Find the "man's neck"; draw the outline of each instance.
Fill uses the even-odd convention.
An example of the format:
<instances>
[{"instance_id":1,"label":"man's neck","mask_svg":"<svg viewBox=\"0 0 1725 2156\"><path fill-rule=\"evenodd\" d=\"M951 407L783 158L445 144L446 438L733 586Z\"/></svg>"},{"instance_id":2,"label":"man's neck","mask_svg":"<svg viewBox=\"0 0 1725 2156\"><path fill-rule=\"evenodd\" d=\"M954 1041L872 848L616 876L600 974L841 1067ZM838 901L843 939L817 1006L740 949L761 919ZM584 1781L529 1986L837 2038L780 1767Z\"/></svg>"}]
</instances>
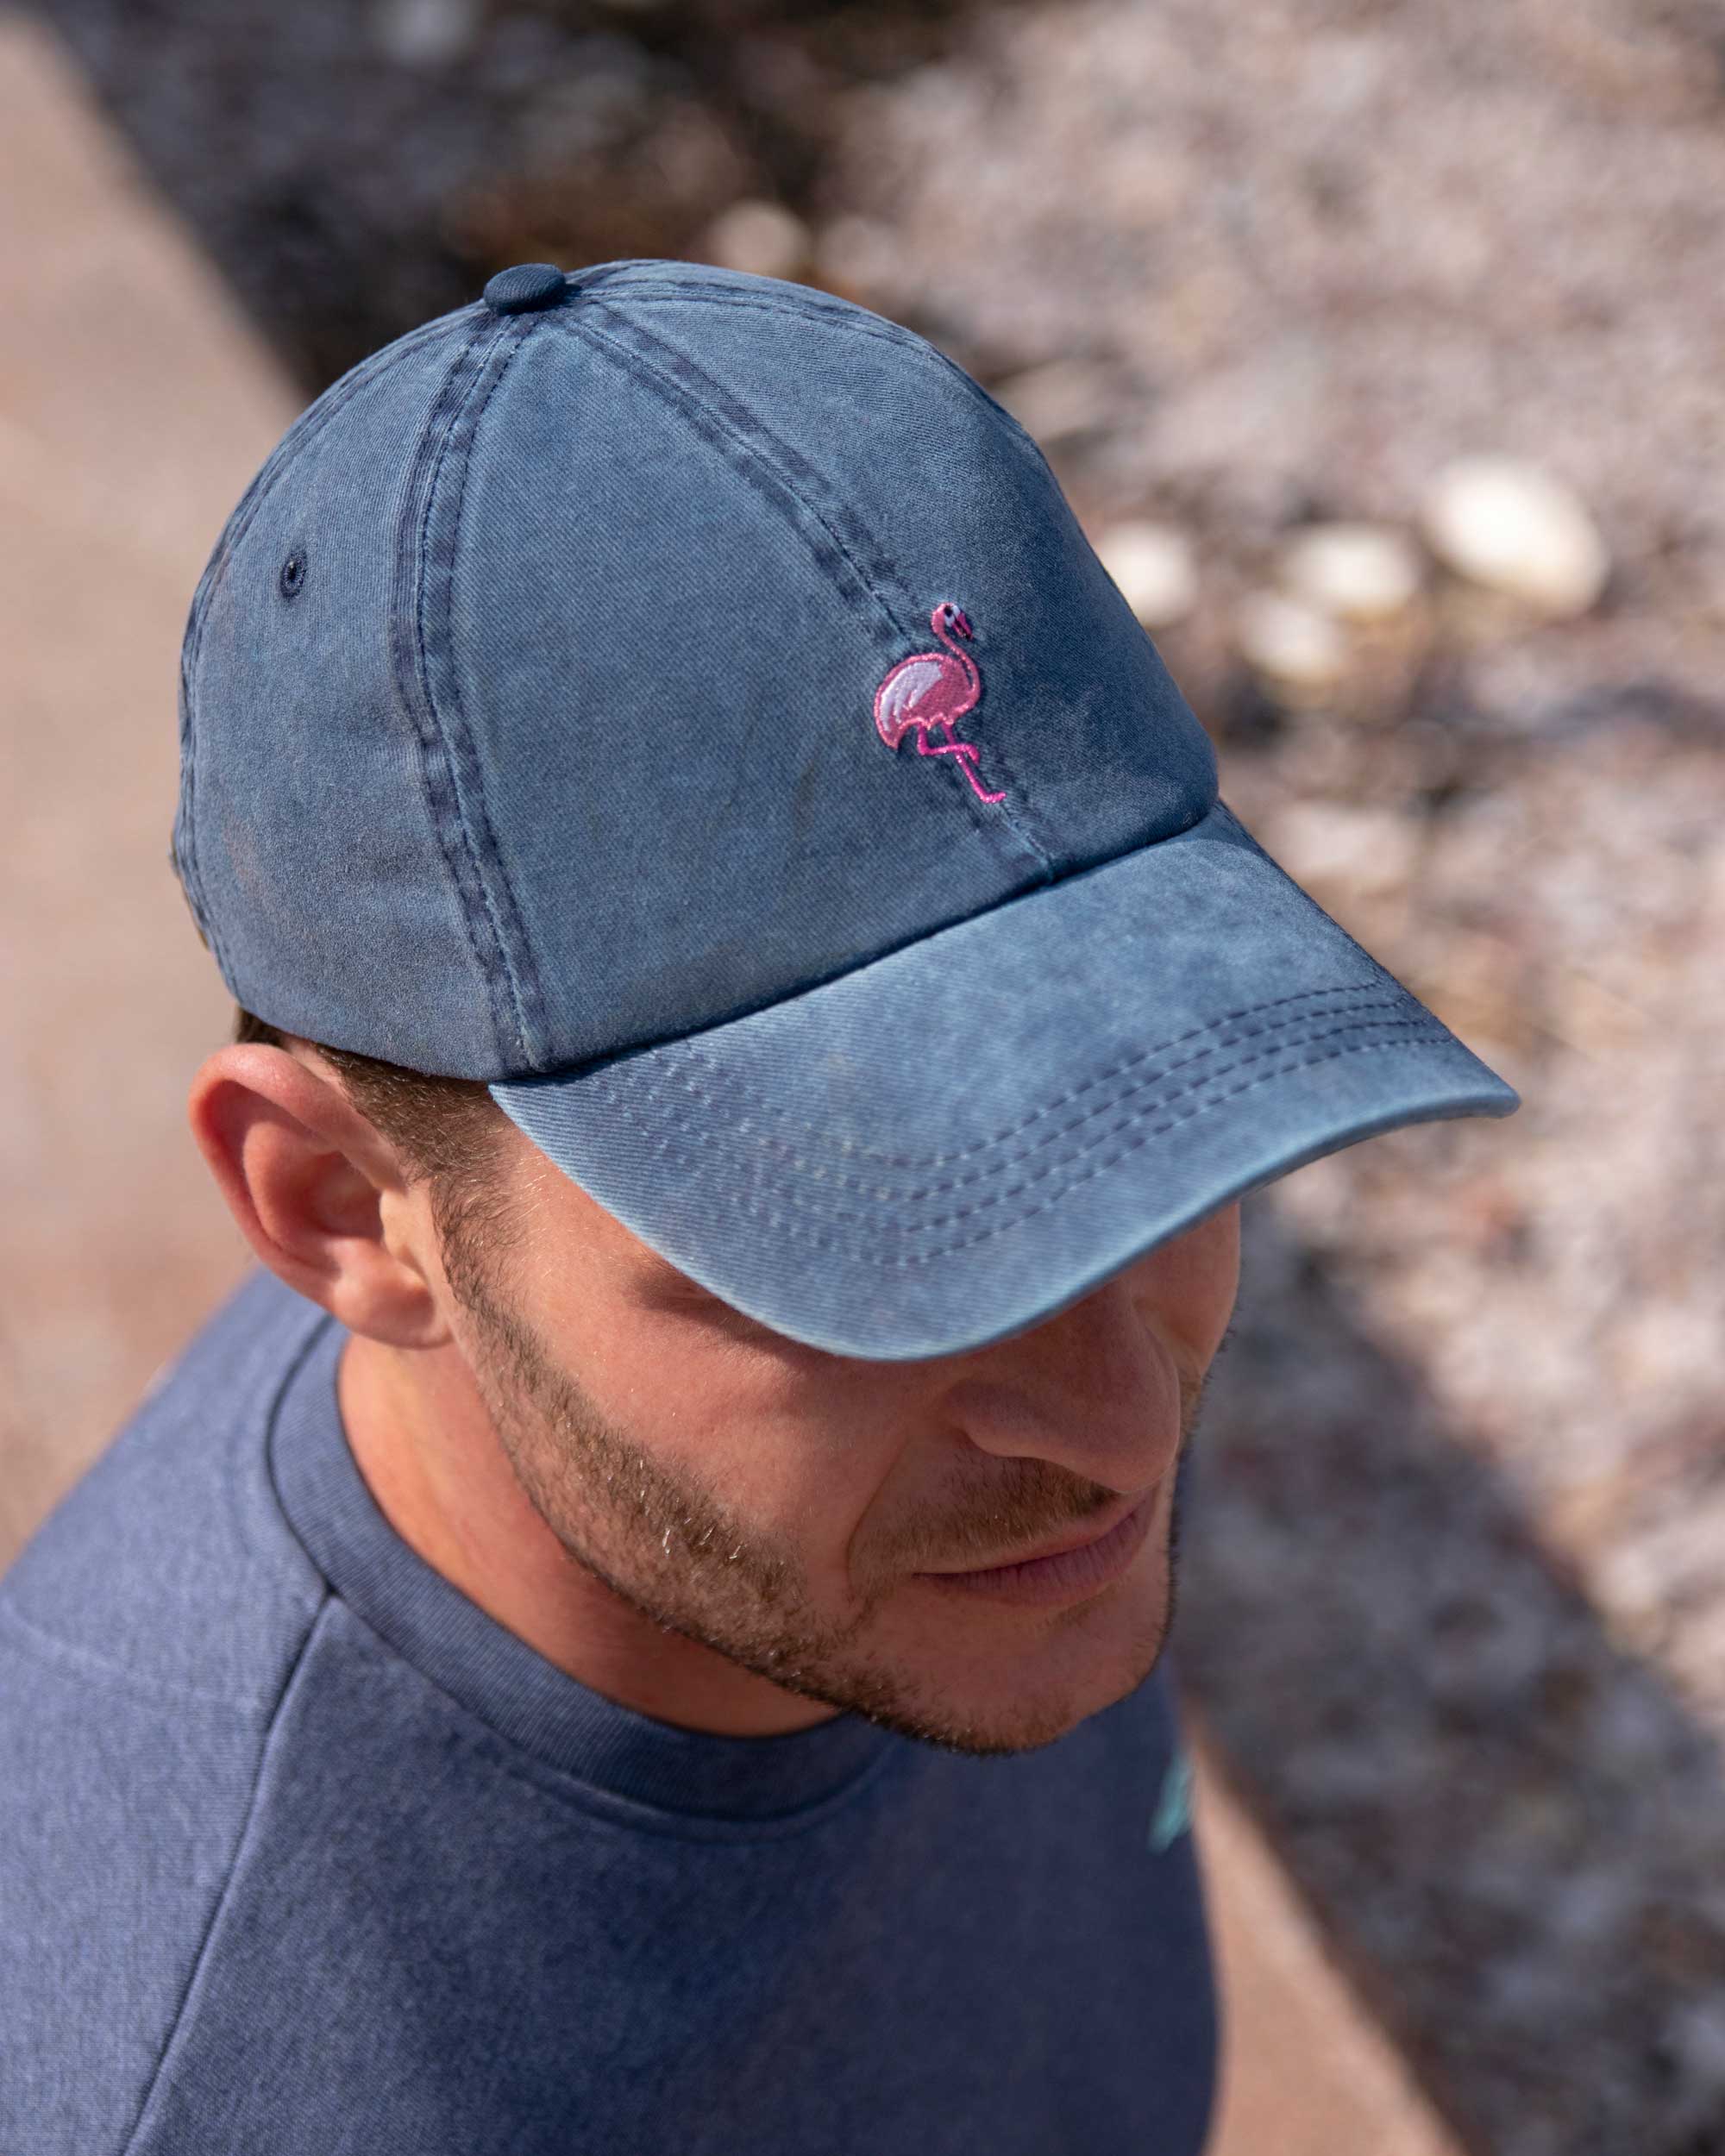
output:
<instances>
[{"instance_id":1,"label":"man's neck","mask_svg":"<svg viewBox=\"0 0 1725 2156\"><path fill-rule=\"evenodd\" d=\"M463 1357L454 1345L404 1352L355 1333L345 1344L339 1360L336 1392L349 1449L372 1496L392 1529L421 1558L490 1616L570 1677L621 1705L679 1727L727 1736L777 1735L831 1720L834 1710L794 1695L645 1616L571 1556L522 1489Z\"/></svg>"}]
</instances>

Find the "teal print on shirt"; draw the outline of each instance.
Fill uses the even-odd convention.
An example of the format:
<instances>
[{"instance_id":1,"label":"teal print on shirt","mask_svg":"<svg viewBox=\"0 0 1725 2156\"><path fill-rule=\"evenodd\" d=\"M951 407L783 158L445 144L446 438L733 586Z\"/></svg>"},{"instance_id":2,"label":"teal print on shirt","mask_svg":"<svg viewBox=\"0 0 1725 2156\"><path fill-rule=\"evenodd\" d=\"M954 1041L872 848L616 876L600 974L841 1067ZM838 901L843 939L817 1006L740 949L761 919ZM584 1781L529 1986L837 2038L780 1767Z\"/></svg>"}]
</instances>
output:
<instances>
[{"instance_id":1,"label":"teal print on shirt","mask_svg":"<svg viewBox=\"0 0 1725 2156\"><path fill-rule=\"evenodd\" d=\"M1165 1773L1159 1801L1149 1828L1148 1845L1154 1853L1164 1854L1181 1834L1189 1831L1191 1824L1190 1800L1193 1776L1189 1759L1183 1752L1176 1752Z\"/></svg>"}]
</instances>

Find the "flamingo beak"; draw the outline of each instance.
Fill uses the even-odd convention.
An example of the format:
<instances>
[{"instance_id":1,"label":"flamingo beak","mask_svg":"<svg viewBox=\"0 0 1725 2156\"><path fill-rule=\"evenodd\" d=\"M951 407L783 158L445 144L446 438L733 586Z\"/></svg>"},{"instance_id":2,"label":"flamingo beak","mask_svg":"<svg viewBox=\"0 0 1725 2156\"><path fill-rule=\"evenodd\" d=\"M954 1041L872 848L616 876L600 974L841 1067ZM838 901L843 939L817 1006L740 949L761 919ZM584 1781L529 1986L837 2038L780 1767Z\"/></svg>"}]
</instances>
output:
<instances>
[{"instance_id":1,"label":"flamingo beak","mask_svg":"<svg viewBox=\"0 0 1725 2156\"><path fill-rule=\"evenodd\" d=\"M962 610L955 610L953 625L957 631L968 639L973 638L974 635L972 625L968 617Z\"/></svg>"}]
</instances>

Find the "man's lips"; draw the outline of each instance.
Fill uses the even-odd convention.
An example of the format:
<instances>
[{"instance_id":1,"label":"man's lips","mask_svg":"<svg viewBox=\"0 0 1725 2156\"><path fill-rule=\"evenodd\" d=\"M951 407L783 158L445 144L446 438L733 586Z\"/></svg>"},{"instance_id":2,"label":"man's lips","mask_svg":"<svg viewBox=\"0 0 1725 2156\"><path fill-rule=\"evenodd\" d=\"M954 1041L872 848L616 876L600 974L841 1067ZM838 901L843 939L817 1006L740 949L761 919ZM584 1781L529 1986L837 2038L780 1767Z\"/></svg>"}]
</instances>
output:
<instances>
[{"instance_id":1,"label":"man's lips","mask_svg":"<svg viewBox=\"0 0 1725 2156\"><path fill-rule=\"evenodd\" d=\"M1101 1521L1026 1551L1017 1551L996 1557L985 1565L959 1568L938 1568L923 1576L946 1578L993 1571L1042 1560L1092 1545L1111 1532L1149 1493L1145 1492L1123 1499L1105 1515Z\"/></svg>"},{"instance_id":2,"label":"man's lips","mask_svg":"<svg viewBox=\"0 0 1725 2156\"><path fill-rule=\"evenodd\" d=\"M1126 1571L1145 1541L1160 1507L1160 1498L1167 1476L1121 1511L1116 1507L1110 1522L1076 1542L1070 1536L1026 1556L987 1568L917 1575L934 1591L1027 1606L1056 1607L1092 1598Z\"/></svg>"}]
</instances>

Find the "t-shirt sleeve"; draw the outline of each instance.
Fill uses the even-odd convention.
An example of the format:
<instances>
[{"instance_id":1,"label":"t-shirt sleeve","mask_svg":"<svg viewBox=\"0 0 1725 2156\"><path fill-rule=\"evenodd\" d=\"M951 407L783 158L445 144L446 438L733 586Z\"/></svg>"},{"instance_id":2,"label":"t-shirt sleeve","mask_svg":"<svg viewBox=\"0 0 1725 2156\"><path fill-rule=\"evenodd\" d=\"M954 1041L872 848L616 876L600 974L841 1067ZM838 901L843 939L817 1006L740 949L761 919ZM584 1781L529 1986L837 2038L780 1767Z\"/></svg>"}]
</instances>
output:
<instances>
[{"instance_id":1,"label":"t-shirt sleeve","mask_svg":"<svg viewBox=\"0 0 1725 2156\"><path fill-rule=\"evenodd\" d=\"M221 1887L255 1771L256 1740L223 1702L160 1696L32 1626L0 1595L0 2148L47 2156L99 2156L124 2148L164 2050Z\"/></svg>"}]
</instances>

